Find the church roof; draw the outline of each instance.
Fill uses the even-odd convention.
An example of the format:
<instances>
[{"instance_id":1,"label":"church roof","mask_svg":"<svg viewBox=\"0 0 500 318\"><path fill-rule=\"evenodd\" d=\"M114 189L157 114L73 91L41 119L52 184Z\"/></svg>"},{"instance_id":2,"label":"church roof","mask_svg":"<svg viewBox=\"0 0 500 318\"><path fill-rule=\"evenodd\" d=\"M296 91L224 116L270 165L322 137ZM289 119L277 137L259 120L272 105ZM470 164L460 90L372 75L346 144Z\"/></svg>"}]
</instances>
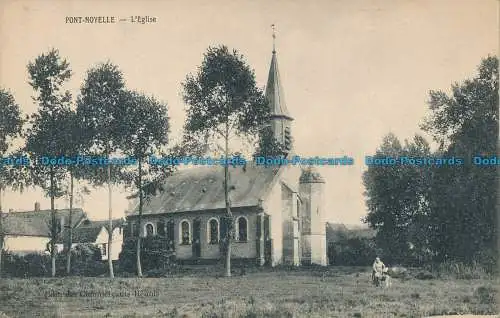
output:
<instances>
[{"instance_id":1,"label":"church roof","mask_svg":"<svg viewBox=\"0 0 500 318\"><path fill-rule=\"evenodd\" d=\"M150 199L149 202L145 202L142 215L198 211L220 209L225 208L225 200L223 183L224 179L224 168L221 166L205 166L189 169L179 170L166 180L163 192ZM230 167L230 185L235 187L230 192L231 206L235 208L257 206L268 192L279 170L278 166L267 167L248 164L244 170L242 166L236 167ZM131 215L137 215L138 206L137 205Z\"/></svg>"},{"instance_id":2,"label":"church roof","mask_svg":"<svg viewBox=\"0 0 500 318\"><path fill-rule=\"evenodd\" d=\"M282 84L280 78L278 67L276 52L277 51L273 50L270 68L266 87L265 96L270 105L271 111L271 116L279 116L284 117L291 120L292 118L290 115L286 106Z\"/></svg>"}]
</instances>

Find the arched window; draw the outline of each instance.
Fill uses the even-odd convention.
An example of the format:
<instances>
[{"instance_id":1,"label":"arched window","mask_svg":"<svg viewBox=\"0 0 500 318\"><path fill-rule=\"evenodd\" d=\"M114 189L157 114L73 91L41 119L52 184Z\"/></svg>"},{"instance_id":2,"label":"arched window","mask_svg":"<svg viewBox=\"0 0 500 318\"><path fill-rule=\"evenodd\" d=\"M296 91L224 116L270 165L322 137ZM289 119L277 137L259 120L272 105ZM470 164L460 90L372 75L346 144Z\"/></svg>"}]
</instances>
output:
<instances>
[{"instance_id":1,"label":"arched window","mask_svg":"<svg viewBox=\"0 0 500 318\"><path fill-rule=\"evenodd\" d=\"M144 232L146 232L146 236L149 237L154 235L154 228L153 224L149 223L145 226L146 231Z\"/></svg>"},{"instance_id":2,"label":"arched window","mask_svg":"<svg viewBox=\"0 0 500 318\"><path fill-rule=\"evenodd\" d=\"M180 237L181 244L185 244L186 245L190 244L191 239L190 230L190 223L186 220L185 220L180 223L180 229L181 239Z\"/></svg>"},{"instance_id":3,"label":"arched window","mask_svg":"<svg viewBox=\"0 0 500 318\"><path fill-rule=\"evenodd\" d=\"M248 238L247 233L248 235L248 223L246 218L242 216L237 219L237 231L238 237L237 235L237 240L241 242L246 242Z\"/></svg>"},{"instance_id":4,"label":"arched window","mask_svg":"<svg viewBox=\"0 0 500 318\"><path fill-rule=\"evenodd\" d=\"M210 219L208 223L208 242L211 244L217 244L219 241L219 222L215 219Z\"/></svg>"}]
</instances>

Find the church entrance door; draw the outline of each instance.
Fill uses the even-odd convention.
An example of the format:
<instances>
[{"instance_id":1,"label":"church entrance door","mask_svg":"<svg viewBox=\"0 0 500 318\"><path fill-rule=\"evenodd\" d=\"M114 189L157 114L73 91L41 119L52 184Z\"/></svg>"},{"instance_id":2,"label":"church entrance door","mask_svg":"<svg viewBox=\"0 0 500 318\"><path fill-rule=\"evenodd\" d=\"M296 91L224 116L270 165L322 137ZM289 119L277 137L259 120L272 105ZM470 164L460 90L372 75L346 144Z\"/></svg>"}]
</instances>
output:
<instances>
[{"instance_id":1,"label":"church entrance door","mask_svg":"<svg viewBox=\"0 0 500 318\"><path fill-rule=\"evenodd\" d=\"M193 258L200 258L201 256L201 220L196 218L193 222L193 237L192 252Z\"/></svg>"}]
</instances>

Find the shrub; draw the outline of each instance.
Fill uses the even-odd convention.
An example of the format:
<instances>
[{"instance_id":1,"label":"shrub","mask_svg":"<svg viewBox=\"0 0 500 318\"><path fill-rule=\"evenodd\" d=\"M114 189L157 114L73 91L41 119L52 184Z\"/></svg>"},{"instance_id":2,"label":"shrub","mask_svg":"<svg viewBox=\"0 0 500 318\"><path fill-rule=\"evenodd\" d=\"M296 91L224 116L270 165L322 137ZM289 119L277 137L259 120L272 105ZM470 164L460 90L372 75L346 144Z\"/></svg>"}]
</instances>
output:
<instances>
[{"instance_id":1,"label":"shrub","mask_svg":"<svg viewBox=\"0 0 500 318\"><path fill-rule=\"evenodd\" d=\"M141 238L141 264L143 271L146 271L160 269L165 269L169 267L173 264L175 264L175 255L173 250L167 242L166 238L160 236ZM123 244L122 251L119 256L119 269L126 272L136 272L137 270L136 256L137 242L137 238L127 238Z\"/></svg>"},{"instance_id":2,"label":"shrub","mask_svg":"<svg viewBox=\"0 0 500 318\"><path fill-rule=\"evenodd\" d=\"M51 275L51 259L50 255L39 253L31 253L24 255L19 255L4 251L2 259L3 261L3 271L6 276L17 277L44 277ZM81 244L72 249L71 270L71 275L88 276L97 276L106 272L107 268L105 263L101 261L101 253L98 247L91 244ZM66 253L59 253L56 258L56 276L62 276L66 275Z\"/></svg>"},{"instance_id":3,"label":"shrub","mask_svg":"<svg viewBox=\"0 0 500 318\"><path fill-rule=\"evenodd\" d=\"M428 271L420 271L414 276L416 279L423 280L430 280L438 278L436 276L436 275Z\"/></svg>"},{"instance_id":4,"label":"shrub","mask_svg":"<svg viewBox=\"0 0 500 318\"><path fill-rule=\"evenodd\" d=\"M351 266L368 266L372 264L376 256L376 251L374 248L373 240L369 238L355 237L353 238L343 239L337 242L330 243L328 247L328 256L330 265Z\"/></svg>"},{"instance_id":5,"label":"shrub","mask_svg":"<svg viewBox=\"0 0 500 318\"><path fill-rule=\"evenodd\" d=\"M98 276L103 274L107 272L107 263L102 261L101 250L96 246L92 244L80 244L72 249L71 272L72 275L83 276ZM58 272L65 273L66 263L66 257L65 253L63 253L58 255L58 263L61 268Z\"/></svg>"},{"instance_id":6,"label":"shrub","mask_svg":"<svg viewBox=\"0 0 500 318\"><path fill-rule=\"evenodd\" d=\"M475 264L480 264L482 269L487 273L493 275L497 275L499 274L499 270L498 261L499 254L498 250L494 249L486 249L479 251L476 256L476 259Z\"/></svg>"},{"instance_id":7,"label":"shrub","mask_svg":"<svg viewBox=\"0 0 500 318\"><path fill-rule=\"evenodd\" d=\"M20 261L25 264L24 269L24 277L30 277L47 276L51 274L51 259L50 255L42 254L36 254L28 254L24 256L19 257Z\"/></svg>"},{"instance_id":8,"label":"shrub","mask_svg":"<svg viewBox=\"0 0 500 318\"><path fill-rule=\"evenodd\" d=\"M495 288L488 286L481 286L476 289L474 293L474 297L478 299L480 304L494 304L497 298L497 291Z\"/></svg>"},{"instance_id":9,"label":"shrub","mask_svg":"<svg viewBox=\"0 0 500 318\"><path fill-rule=\"evenodd\" d=\"M449 261L435 264L428 264L425 268L431 272L436 273L440 277L444 278L465 279L469 279L490 278L490 274L483 266L478 263L474 262L470 264L459 262L454 262Z\"/></svg>"},{"instance_id":10,"label":"shrub","mask_svg":"<svg viewBox=\"0 0 500 318\"><path fill-rule=\"evenodd\" d=\"M3 251L2 259L3 263L3 274L7 276L14 277L35 277L46 276L50 275L51 271L51 263L50 256L44 254L32 253L24 255L19 255L7 251Z\"/></svg>"}]
</instances>

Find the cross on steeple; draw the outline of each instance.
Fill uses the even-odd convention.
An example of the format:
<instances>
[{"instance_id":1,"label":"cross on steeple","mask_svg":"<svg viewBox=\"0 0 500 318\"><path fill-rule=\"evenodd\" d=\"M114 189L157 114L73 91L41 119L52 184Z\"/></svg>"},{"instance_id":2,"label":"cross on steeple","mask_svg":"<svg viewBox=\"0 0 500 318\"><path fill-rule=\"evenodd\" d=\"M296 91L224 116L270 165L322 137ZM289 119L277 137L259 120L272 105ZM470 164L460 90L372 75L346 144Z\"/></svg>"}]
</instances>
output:
<instances>
[{"instance_id":1,"label":"cross on steeple","mask_svg":"<svg viewBox=\"0 0 500 318\"><path fill-rule=\"evenodd\" d=\"M276 52L275 48L276 32L275 34L276 29L275 28L275 24L273 24L271 25L273 32L272 36L273 38L273 51L271 52L275 53Z\"/></svg>"}]
</instances>

